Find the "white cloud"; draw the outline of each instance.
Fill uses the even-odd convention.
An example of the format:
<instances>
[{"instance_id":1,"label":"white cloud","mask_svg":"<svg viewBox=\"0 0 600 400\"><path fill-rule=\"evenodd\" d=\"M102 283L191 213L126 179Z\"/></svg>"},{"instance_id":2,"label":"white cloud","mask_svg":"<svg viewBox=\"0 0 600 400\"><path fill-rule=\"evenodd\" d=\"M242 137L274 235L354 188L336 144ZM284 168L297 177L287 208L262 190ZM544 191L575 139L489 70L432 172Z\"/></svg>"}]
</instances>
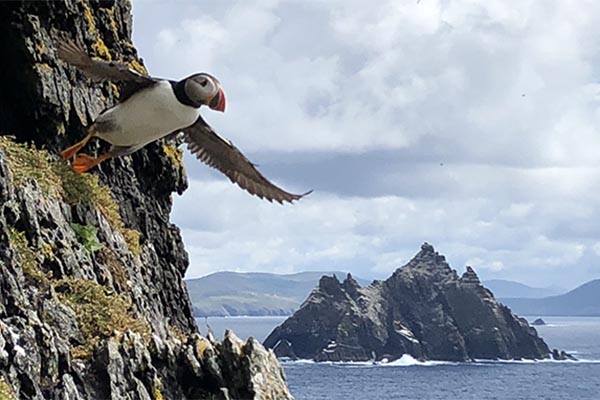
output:
<instances>
[{"instance_id":1,"label":"white cloud","mask_svg":"<svg viewBox=\"0 0 600 400\"><path fill-rule=\"evenodd\" d=\"M384 275L411 257L423 240L433 242L458 269L468 260L486 276L559 283L564 279L572 282L595 277L600 215L600 100L599 67L600 3L530 0L517 2L460 0L386 1L280 1L176 2L167 6L137 0L134 4L136 42L151 71L160 76L181 77L201 69L221 78L229 101L226 114L205 112L206 119L247 154L280 158L283 164L300 152L304 155L296 170L285 167L285 182L302 192L310 168L313 185L324 189L293 207L279 207L257 201L225 181L190 168L194 178L189 192L176 202L174 220L183 225L186 243L192 258L191 276L220 269L292 271L308 268L350 268L359 275ZM360 168L316 161L351 154L361 161ZM373 157L385 151L389 166ZM317 170L319 165L336 170Z\"/></svg>"}]
</instances>

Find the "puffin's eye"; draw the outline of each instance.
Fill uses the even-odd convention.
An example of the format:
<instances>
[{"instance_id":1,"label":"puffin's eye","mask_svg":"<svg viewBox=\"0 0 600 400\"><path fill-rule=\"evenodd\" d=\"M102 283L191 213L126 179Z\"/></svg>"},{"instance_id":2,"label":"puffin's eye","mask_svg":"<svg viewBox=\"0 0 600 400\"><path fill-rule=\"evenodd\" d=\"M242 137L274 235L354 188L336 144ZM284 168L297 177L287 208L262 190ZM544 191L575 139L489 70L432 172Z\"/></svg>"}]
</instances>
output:
<instances>
[{"instance_id":1,"label":"puffin's eye","mask_svg":"<svg viewBox=\"0 0 600 400\"><path fill-rule=\"evenodd\" d=\"M206 80L208 79L203 79L199 82L202 87L205 87L206 86L208 81Z\"/></svg>"}]
</instances>

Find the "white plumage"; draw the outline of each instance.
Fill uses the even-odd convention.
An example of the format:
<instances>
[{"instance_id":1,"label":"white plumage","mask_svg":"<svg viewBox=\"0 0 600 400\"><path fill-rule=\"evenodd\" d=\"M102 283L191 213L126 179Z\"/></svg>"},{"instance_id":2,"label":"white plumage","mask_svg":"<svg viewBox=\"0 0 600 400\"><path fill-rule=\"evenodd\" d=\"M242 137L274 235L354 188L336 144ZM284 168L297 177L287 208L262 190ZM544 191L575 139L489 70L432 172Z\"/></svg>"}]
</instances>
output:
<instances>
[{"instance_id":1,"label":"white plumage","mask_svg":"<svg viewBox=\"0 0 600 400\"><path fill-rule=\"evenodd\" d=\"M108 131L100 130L95 135L116 146L125 147L135 146L140 147L159 139L174 131L184 128L193 124L200 114L199 109L180 103L176 97L169 81L160 81L150 87L139 91L123 102L107 110L97 118L96 123L108 122L106 126L115 127Z\"/></svg>"}]
</instances>

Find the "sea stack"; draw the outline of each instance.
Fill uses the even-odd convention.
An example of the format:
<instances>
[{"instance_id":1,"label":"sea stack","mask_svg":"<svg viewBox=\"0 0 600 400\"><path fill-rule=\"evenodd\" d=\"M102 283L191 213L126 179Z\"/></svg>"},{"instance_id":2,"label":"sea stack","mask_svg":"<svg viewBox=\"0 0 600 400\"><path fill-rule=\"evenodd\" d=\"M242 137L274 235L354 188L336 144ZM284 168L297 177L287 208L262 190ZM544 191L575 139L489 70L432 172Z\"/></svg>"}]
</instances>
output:
<instances>
[{"instance_id":1,"label":"sea stack","mask_svg":"<svg viewBox=\"0 0 600 400\"><path fill-rule=\"evenodd\" d=\"M265 341L265 346L273 348L278 356L292 356L319 361L362 361L387 359L394 360L405 354L424 360L467 361L477 359L541 359L550 357L550 349L526 320L513 314L509 308L497 302L491 292L482 285L475 271L469 266L461 277L448 264L444 256L436 252L431 244L424 243L418 253L404 266L398 269L386 281L375 281L364 289L349 275L341 283L336 276L324 276L297 312L271 333Z\"/></svg>"}]
</instances>

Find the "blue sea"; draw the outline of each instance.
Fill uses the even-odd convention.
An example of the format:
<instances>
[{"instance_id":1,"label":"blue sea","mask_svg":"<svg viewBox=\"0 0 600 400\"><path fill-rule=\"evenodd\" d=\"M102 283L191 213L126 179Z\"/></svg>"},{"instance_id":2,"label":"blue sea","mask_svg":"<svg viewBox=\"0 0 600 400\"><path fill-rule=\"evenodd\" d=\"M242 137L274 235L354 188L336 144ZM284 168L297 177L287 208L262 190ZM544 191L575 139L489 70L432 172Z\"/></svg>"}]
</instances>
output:
<instances>
[{"instance_id":1,"label":"blue sea","mask_svg":"<svg viewBox=\"0 0 600 400\"><path fill-rule=\"evenodd\" d=\"M600 317L542 317L548 325L535 327L550 347L564 350L576 356L580 361L500 362L485 361L470 363L419 362L406 356L396 362L374 365L367 363L315 363L307 361L283 362L284 367L290 389L296 400L400 399L405 400L481 400L485 399L504 400L537 399L544 400L600 400ZM207 320L217 337L222 337L225 329L231 329L243 340L250 336L262 341L286 317L249 317L211 318ZM197 319L202 332L206 332L205 319Z\"/></svg>"}]
</instances>

